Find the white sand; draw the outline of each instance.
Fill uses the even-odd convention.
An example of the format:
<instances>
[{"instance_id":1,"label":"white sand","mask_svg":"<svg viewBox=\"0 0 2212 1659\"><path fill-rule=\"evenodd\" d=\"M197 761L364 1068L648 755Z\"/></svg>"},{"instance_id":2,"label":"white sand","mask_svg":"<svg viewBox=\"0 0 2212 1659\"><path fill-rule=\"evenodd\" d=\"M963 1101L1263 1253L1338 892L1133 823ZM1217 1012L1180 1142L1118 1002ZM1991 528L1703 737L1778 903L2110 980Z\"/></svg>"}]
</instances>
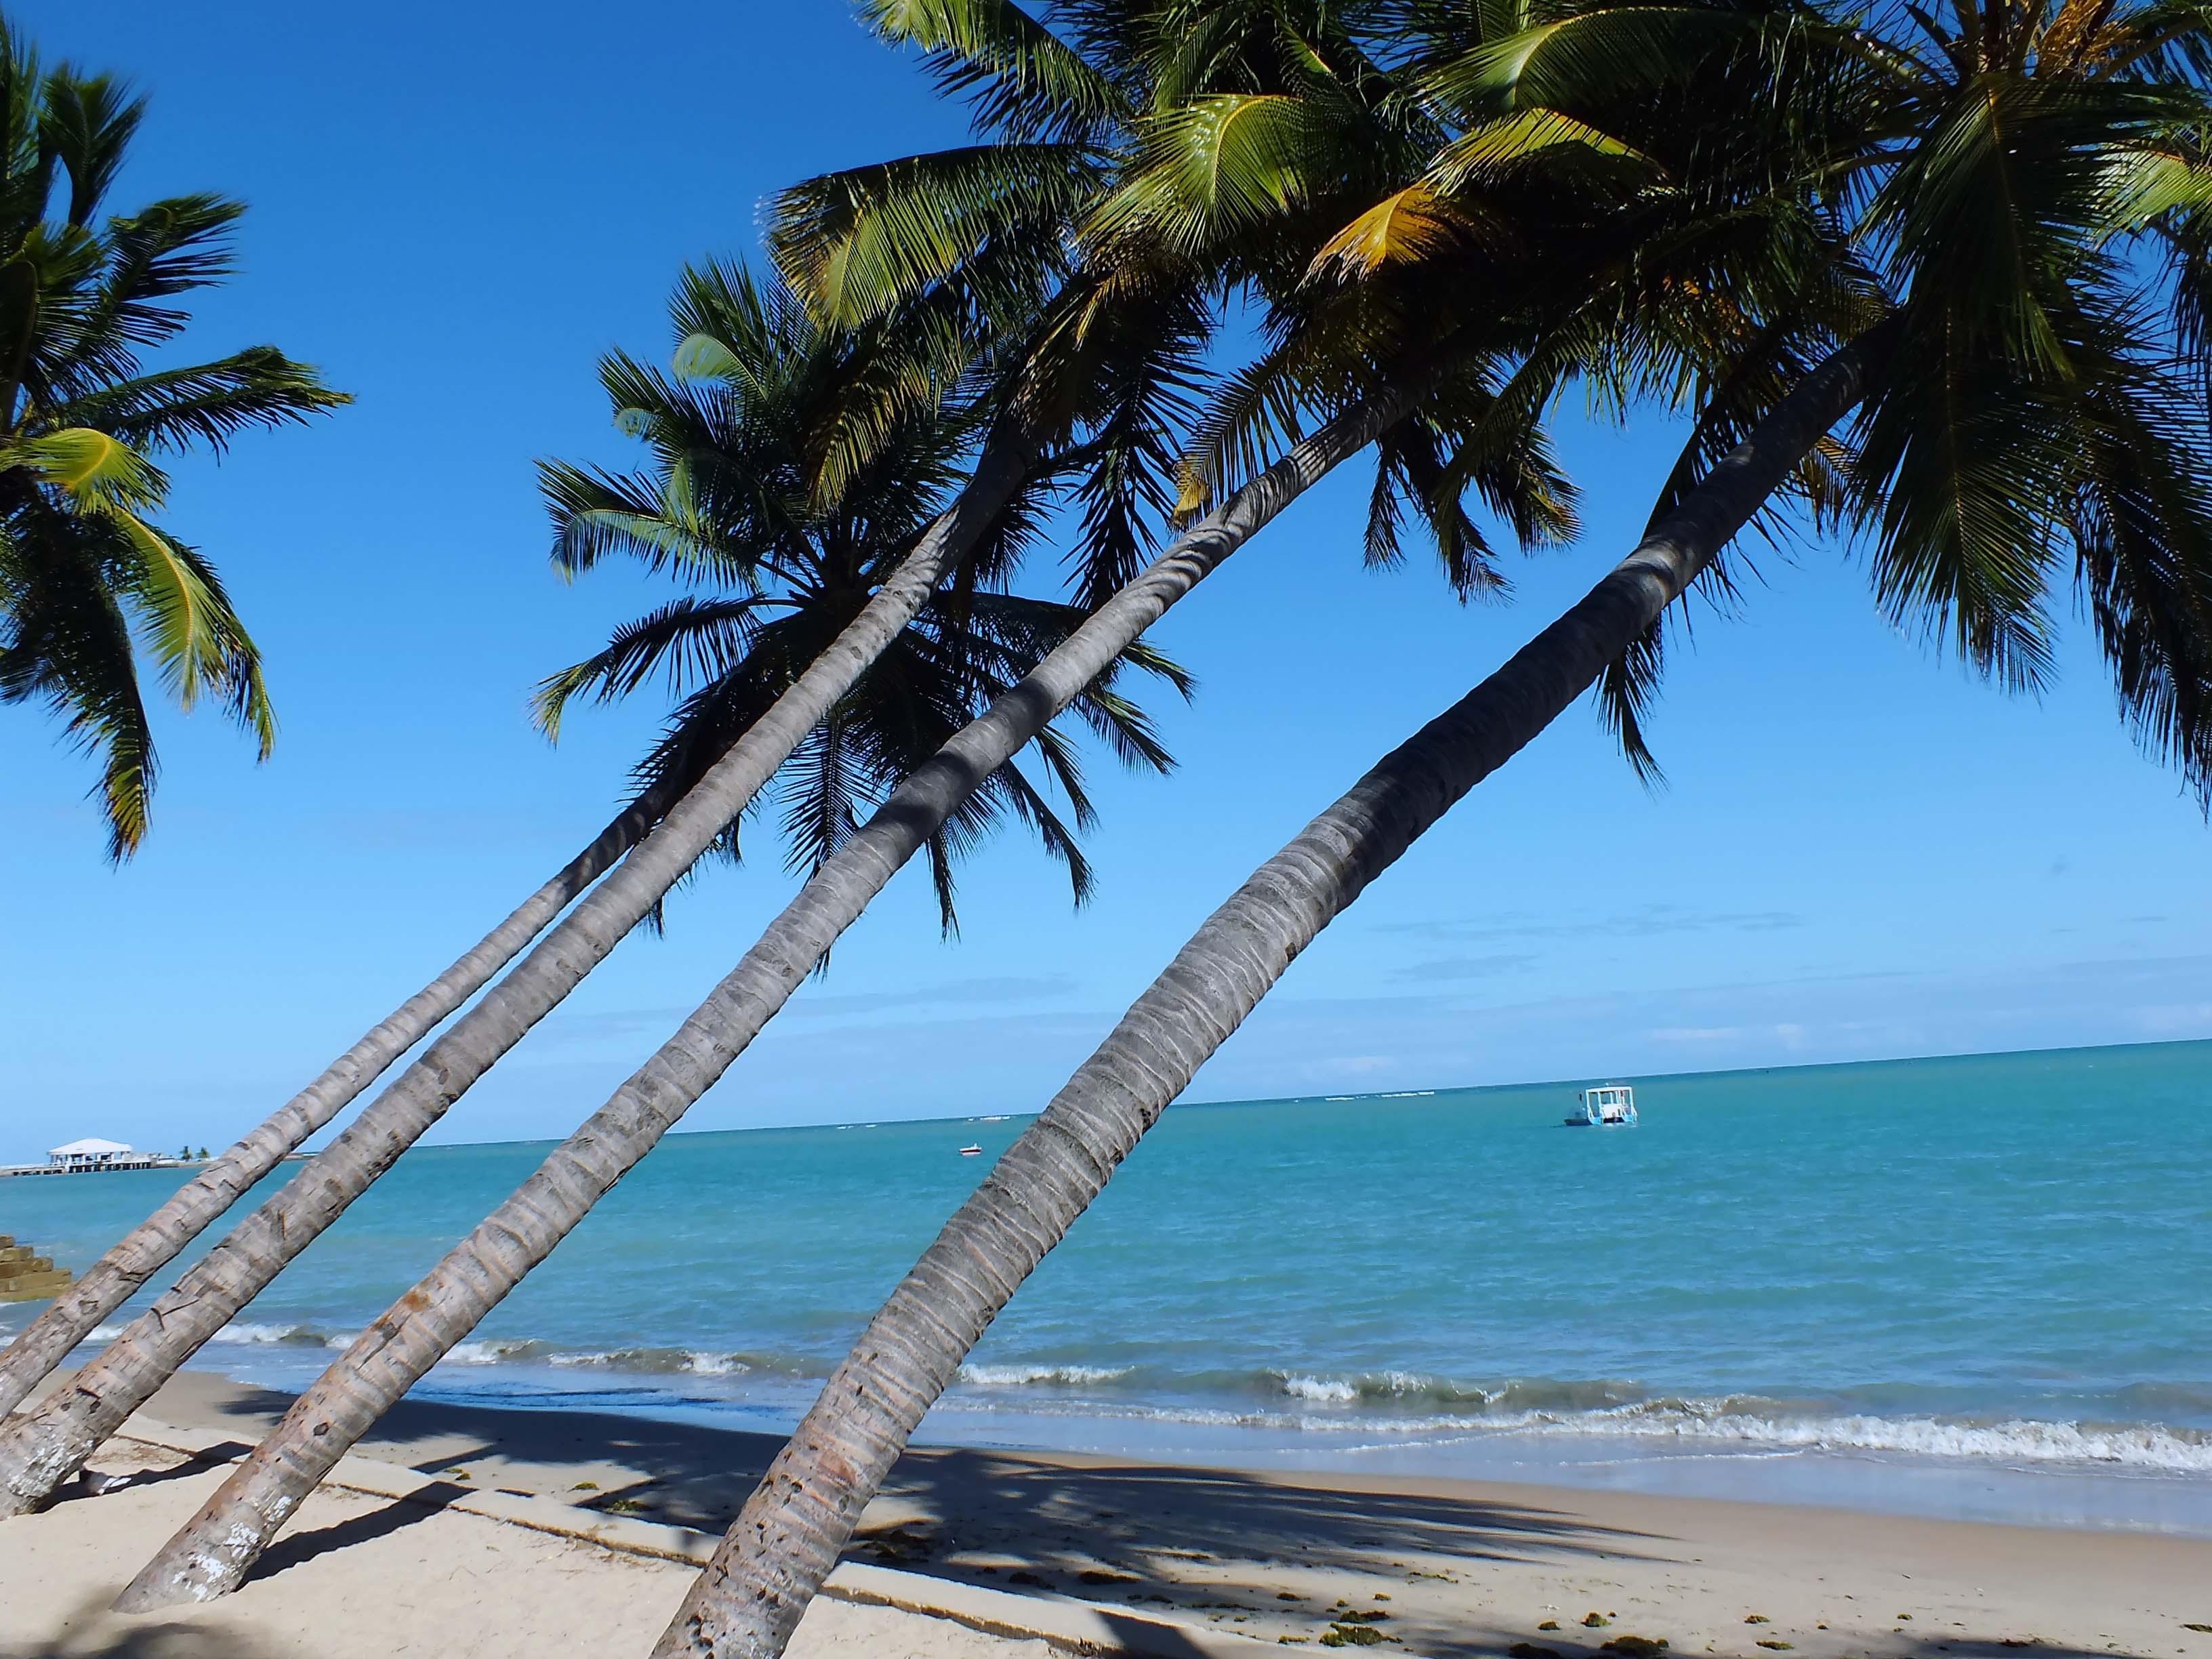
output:
<instances>
[{"instance_id":1,"label":"white sand","mask_svg":"<svg viewBox=\"0 0 2212 1659\"><path fill-rule=\"evenodd\" d=\"M1374 1651L1449 1659L1636 1659L1604 1644L1628 1636L1668 1643L1668 1659L2212 1659L2212 1540L1914 1519L1808 1507L1437 1480L1337 1477L1168 1468L1096 1457L916 1449L866 1516L853 1557L981 1589L1073 1598L1275 1644L1318 1647L1348 1610L1391 1640ZM477 1516L325 1490L311 1499L234 1598L179 1615L120 1620L106 1602L213 1489L222 1470L178 1467L161 1479L0 1524L0 1659L363 1659L385 1654L644 1656L691 1577L688 1565L625 1556ZM621 1499L640 1518L720 1532L778 1443L772 1437L591 1413L522 1412L407 1401L362 1447L371 1458L436 1472L448 1492L514 1491L578 1507ZM821 1601L809 1613L793 1659L1042 1659L1054 1650L913 1613ZM148 1416L211 1433L241 1451L286 1402L282 1396L188 1372L158 1395ZM125 1470L138 1454L118 1443L95 1466Z\"/></svg>"},{"instance_id":2,"label":"white sand","mask_svg":"<svg viewBox=\"0 0 2212 1659\"><path fill-rule=\"evenodd\" d=\"M118 1443L100 1458L103 1468L159 1468L163 1478L0 1523L0 1655L17 1659L377 1659L402 1655L495 1659L555 1659L571 1655L643 1657L667 1623L695 1573L683 1565L624 1555L475 1516L386 1501L326 1488L313 1495L254 1577L238 1595L209 1606L127 1619L107 1611L108 1601L158 1546L210 1496L226 1473ZM817 1599L791 1650L795 1659L1048 1659L1055 1650L1041 1642L1006 1640L915 1614Z\"/></svg>"}]
</instances>

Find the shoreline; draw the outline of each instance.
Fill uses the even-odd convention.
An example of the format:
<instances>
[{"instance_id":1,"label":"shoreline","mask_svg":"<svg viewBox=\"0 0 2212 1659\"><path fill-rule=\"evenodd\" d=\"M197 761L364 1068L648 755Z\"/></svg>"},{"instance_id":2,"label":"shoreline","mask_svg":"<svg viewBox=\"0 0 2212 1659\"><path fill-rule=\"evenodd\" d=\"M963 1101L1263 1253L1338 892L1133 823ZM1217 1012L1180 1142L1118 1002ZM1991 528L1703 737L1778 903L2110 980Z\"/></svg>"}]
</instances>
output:
<instances>
[{"instance_id":1,"label":"shoreline","mask_svg":"<svg viewBox=\"0 0 2212 1659\"><path fill-rule=\"evenodd\" d=\"M980 1587L1118 1605L1273 1642L1318 1641L1340 1608L1388 1614L1372 1626L1431 1659L1494 1656L1517 1642L1585 1659L1622 1634L1668 1639L1672 1651L1759 1658L1790 1650L1813 1659L1905 1659L2025 1645L2080 1655L2116 1652L2212 1659L2212 1636L2185 1626L2212 1622L2212 1540L1870 1515L1839 1509L1423 1476L1206 1468L1077 1454L917 1446L866 1514L849 1559ZM361 1445L362 1455L433 1473L465 1489L552 1497L580 1507L720 1533L781 1441L774 1435L599 1412L524 1410L409 1400ZM184 1372L147 1407L147 1418L249 1445L289 1399L201 1372Z\"/></svg>"},{"instance_id":2,"label":"shoreline","mask_svg":"<svg viewBox=\"0 0 2212 1659\"><path fill-rule=\"evenodd\" d=\"M2203 1472L2130 1461L2148 1427L2014 1421L1995 1429L1864 1417L1772 1423L1698 1418L1667 1401L1631 1406L1619 1420L1593 1413L1547 1425L1477 1417L1409 1422L1327 1398L1289 1408L1180 1411L1098 1394L1092 1379L1047 1366L982 1367L955 1386L925 1423L920 1444L991 1453L1090 1455L1124 1463L1322 1475L1356 1482L1409 1474L1541 1487L1832 1508L1873 1515L2212 1538L2212 1480ZM632 1369L619 1356L524 1357L541 1345L491 1340L468 1344L416 1387L415 1400L455 1407L611 1414L665 1425L785 1436L814 1400L819 1379L751 1371L711 1353ZM312 1381L346 1339L314 1333L306 1340L259 1331L201 1364L238 1382L292 1395ZM2006 1449L1929 1449L1929 1443L1993 1442ZM2109 1443L2117 1455L2083 1455Z\"/></svg>"}]
</instances>

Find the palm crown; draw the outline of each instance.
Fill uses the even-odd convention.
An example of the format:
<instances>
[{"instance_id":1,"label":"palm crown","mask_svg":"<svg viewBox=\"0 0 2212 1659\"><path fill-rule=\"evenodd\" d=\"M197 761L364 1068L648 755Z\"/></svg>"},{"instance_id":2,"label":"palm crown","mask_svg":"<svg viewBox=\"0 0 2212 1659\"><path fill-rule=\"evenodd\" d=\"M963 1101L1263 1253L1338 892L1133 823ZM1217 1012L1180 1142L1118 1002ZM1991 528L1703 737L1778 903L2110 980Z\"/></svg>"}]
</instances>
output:
<instances>
[{"instance_id":1,"label":"palm crown","mask_svg":"<svg viewBox=\"0 0 2212 1659\"><path fill-rule=\"evenodd\" d=\"M1379 441L1366 548L1370 562L1396 562L1404 510L1425 520L1461 597L1503 587L1488 542L1462 502L1474 495L1527 544L1563 541L1576 532L1572 489L1551 459L1542 420L1564 388L1579 378L1614 412L1649 393L1701 406L1725 386L1729 412L1802 368L1870 314L1867 283L1796 180L1753 166L1702 164L1717 117L1685 122L1686 100L1613 100L1609 130L1558 110L1513 110L1479 122L1455 121L1422 81L1436 60L1516 27L1518 16L1450 7L1064 0L1036 20L1004 0L884 0L868 9L880 33L922 47L942 83L969 98L988 143L810 180L781 198L771 240L796 286L825 314L866 318L933 283L1003 260L1010 240L1044 243L1079 283L1182 287L1252 309L1262 349L1186 427L1169 495L1188 514L1253 473L1313 419L1386 386L1416 404ZM1799 485L1823 502L1835 492L1833 446L1807 459ZM1717 422L1684 463L1686 477L1727 429Z\"/></svg>"},{"instance_id":2,"label":"palm crown","mask_svg":"<svg viewBox=\"0 0 2212 1659\"><path fill-rule=\"evenodd\" d=\"M2005 685L2033 688L2049 672L2052 599L2070 569L2137 736L2212 800L2212 522L2207 516L2204 390L2212 359L2207 14L2202 6L2098 1L1850 10L1788 0L1303 5L1061 1L1035 18L1002 0L878 0L869 13L881 33L922 47L943 84L968 96L994 144L884 169L862 212L838 180L811 182L786 198L780 242L807 292L849 312L1047 223L1079 265L1178 270L1187 282L1260 300L1268 346L1194 424L1179 482L1186 509L1263 462L1307 413L1382 380L1420 389L1421 405L1379 444L1369 556L1393 559L1401 503L1428 516L1462 592L1489 582L1458 496L1474 487L1528 538L1570 532L1569 495L1543 461L1540 415L1577 379L1601 412L1655 398L1696 417L1655 518L1829 353L1862 337L1881 363L1856 424L1807 451L1790 486L1820 522L1858 531L1883 614L1944 641ZM1656 627L1601 683L1601 708L1647 768L1639 720L1661 663ZM1731 571L1717 559L1703 580L1725 593Z\"/></svg>"},{"instance_id":3,"label":"palm crown","mask_svg":"<svg viewBox=\"0 0 2212 1659\"><path fill-rule=\"evenodd\" d=\"M257 651L210 562L155 522L167 485L155 457L203 447L219 453L241 430L295 422L349 400L272 346L257 346L210 362L148 370L144 355L173 342L189 320L175 298L221 281L229 271L228 235L244 209L213 194L166 198L130 216L99 217L143 111L112 78L41 68L0 21L0 701L46 702L99 761L111 857L127 857L144 836L157 760L136 664L143 647L183 708L210 695L269 752L275 725Z\"/></svg>"},{"instance_id":4,"label":"palm crown","mask_svg":"<svg viewBox=\"0 0 2212 1659\"><path fill-rule=\"evenodd\" d=\"M2002 684L2032 689L2051 666L2051 599L2070 571L2136 733L2212 804L2212 512L2206 443L2208 192L2212 14L2195 5L1955 3L1941 17L1910 5L1868 10L1727 0L1722 4L1562 4L1431 9L1395 38L1408 90L1453 133L1409 188L1413 205L1457 204L1466 154L1527 123L1559 119L1613 139L1710 212L1758 195L1803 228L1787 259L1765 259L1747 331L1693 394L1698 428L1660 507L1788 392L1820 348L1859 337L1876 362L1855 424L1827 449L1814 500L1863 533L1876 601L1890 621L1943 640ZM1452 249L1423 237L1418 215L1403 236L1382 235L1361 274L1454 264ZM1656 664L1656 635L1608 681L1628 733Z\"/></svg>"},{"instance_id":5,"label":"palm crown","mask_svg":"<svg viewBox=\"0 0 2212 1659\"><path fill-rule=\"evenodd\" d=\"M603 650L546 679L536 698L539 722L552 733L577 697L613 701L660 678L679 701L661 737L636 769L640 790L674 799L763 712L845 627L955 491L983 415L963 381L933 379L939 343L898 317L853 331L823 326L780 289L735 268L711 264L687 271L672 304L678 369L665 374L619 352L604 360L600 375L623 428L653 447L655 467L642 476L551 463L542 468L560 569L572 576L616 554L710 591L676 599L617 630ZM874 805L1082 622L1081 608L1011 592L1007 586L1041 507L1036 490L1018 494L978 547L785 763L778 777L781 824L795 866L817 869L842 847ZM1010 763L994 772L928 845L944 926L952 929L955 859L1009 817L1027 823L1066 869L1079 901L1091 884L1077 833L1093 816L1075 744L1050 726L1035 741L1039 762L1071 809L1072 826L1023 769ZM1172 764L1145 713L1115 688L1119 663L1076 701L1075 714L1127 764L1164 771ZM1121 659L1188 692L1188 678L1163 654L1139 644ZM733 857L739 841L735 823L717 844Z\"/></svg>"}]
</instances>

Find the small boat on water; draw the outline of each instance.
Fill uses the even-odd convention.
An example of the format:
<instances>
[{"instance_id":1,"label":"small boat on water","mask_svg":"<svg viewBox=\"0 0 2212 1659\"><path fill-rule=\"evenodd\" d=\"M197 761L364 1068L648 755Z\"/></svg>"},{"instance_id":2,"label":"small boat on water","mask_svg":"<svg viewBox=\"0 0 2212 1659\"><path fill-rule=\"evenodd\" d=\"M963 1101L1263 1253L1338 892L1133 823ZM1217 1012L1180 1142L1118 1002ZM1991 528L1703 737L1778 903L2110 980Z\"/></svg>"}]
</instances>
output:
<instances>
[{"instance_id":1,"label":"small boat on water","mask_svg":"<svg viewBox=\"0 0 2212 1659\"><path fill-rule=\"evenodd\" d=\"M981 1156L983 1150L980 1145L971 1144L959 1148L959 1155L964 1158Z\"/></svg>"},{"instance_id":2,"label":"small boat on water","mask_svg":"<svg viewBox=\"0 0 2212 1659\"><path fill-rule=\"evenodd\" d=\"M1626 1085L1601 1086L1582 1091L1577 1107L1565 1118L1566 1127L1637 1127L1638 1120L1632 1089Z\"/></svg>"}]
</instances>

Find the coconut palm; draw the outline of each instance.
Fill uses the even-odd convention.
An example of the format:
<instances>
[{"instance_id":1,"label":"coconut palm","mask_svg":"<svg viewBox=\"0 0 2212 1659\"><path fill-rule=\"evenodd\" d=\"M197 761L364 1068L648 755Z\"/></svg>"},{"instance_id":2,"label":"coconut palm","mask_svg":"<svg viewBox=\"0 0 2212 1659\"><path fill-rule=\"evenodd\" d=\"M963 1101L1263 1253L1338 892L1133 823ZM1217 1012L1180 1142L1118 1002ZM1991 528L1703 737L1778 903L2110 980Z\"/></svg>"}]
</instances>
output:
<instances>
[{"instance_id":1,"label":"coconut palm","mask_svg":"<svg viewBox=\"0 0 2212 1659\"><path fill-rule=\"evenodd\" d=\"M655 1650L656 1656L780 1656L872 1497L992 1320L1104 1185L1120 1163L1306 945L1429 826L1595 683L1607 662L1681 594L1705 562L1788 477L1800 445L1845 412L1858 387L1859 358L1846 353L1826 363L1584 599L1474 690L1385 758L1218 908L965 1202L864 1331L736 1519Z\"/></svg>"},{"instance_id":2,"label":"coconut palm","mask_svg":"<svg viewBox=\"0 0 2212 1659\"><path fill-rule=\"evenodd\" d=\"M1386 441L1385 483L1401 468L1416 483L1413 504L1431 519L1456 586L1485 586L1483 549L1458 499L1462 488L1480 489L1527 538L1541 538L1560 523L1562 488L1532 423L1583 344L1542 354L1516 384L1497 385L1501 354L1527 331L1526 311L1563 289L1564 269L1520 276L1499 265L1490 328L1423 342L1431 357L1418 379L1433 399L1412 414L1413 396L1349 373L1327 374L1302 339L1284 339L1248 384L1250 407L1282 413L1286 397L1334 398L1341 411L1188 534L978 721L895 791L875 817L823 867L764 938L655 1059L310 1389L244 1467L137 1578L122 1600L134 1608L220 1594L234 1586L307 1491L410 1384L464 1337L725 1070L860 909L970 792L1175 600L1314 481L1381 435ZM899 266L883 227L908 215L851 213L830 268L850 273L877 255L878 269ZM1726 264L1702 252L1650 285L1698 313L1701 293L1727 293ZM1569 313L1587 339L1605 343L1604 313L1635 309L1617 281ZM1369 552L1388 557L1390 512L1379 504ZM1334 330L1370 323L1357 296L1330 319ZM1410 319L1385 310L1402 352ZM1607 264L1619 264L1617 241L1597 240ZM1497 171L1510 176L1514 146L1503 145ZM1541 143L1518 146L1524 156L1553 148Z\"/></svg>"},{"instance_id":3,"label":"coconut palm","mask_svg":"<svg viewBox=\"0 0 2212 1659\"><path fill-rule=\"evenodd\" d=\"M832 490L909 411L943 410L957 391L964 400L957 417L979 434L967 477L954 498L912 536L843 627L718 757L694 751L684 768L708 763L682 799L665 806L649 791L610 834L651 827L616 869L542 939L522 961L285 1187L246 1218L78 1375L72 1387L0 1431L0 1512L36 1508L177 1368L255 1296L628 933L647 918L927 603L941 578L974 550L1005 539L1009 514L1025 515L1024 493L1052 483L1057 464L1048 455L1099 415L1097 355L1115 352L1125 325L1139 328L1149 349L1174 350L1178 337L1158 328L1156 307L1103 306L1090 342L1043 365L995 342L979 350L970 297L939 283L872 326L866 367L826 387L816 413L821 482ZM708 457L704 471L736 492L743 480ZM702 378L716 378L711 339L678 355L708 354Z\"/></svg>"},{"instance_id":4,"label":"coconut palm","mask_svg":"<svg viewBox=\"0 0 2212 1659\"><path fill-rule=\"evenodd\" d=\"M1632 746L1665 611L1857 410L1838 506L1866 528L1876 601L1893 619L1922 627L2006 686L2034 684L2047 664L2047 593L2069 556L2134 733L2205 797L2212 766L2212 476L2204 444L2205 82L2212 16L2191 8L2069 3L1836 19L1816 9L1616 6L1522 9L1501 36L1496 15L1407 9L1427 27L1401 46L1427 99L1462 128L1452 146L1463 157L1496 125L1553 117L1627 131L1620 109L1693 83L1699 105L1741 120L1736 158L1803 178L1808 204L1833 217L1838 246L1881 280L1889 313L1806 370L1789 373L1754 344L1704 397L1704 416L1641 545L1582 602L1374 769L1219 908L977 1190L864 1333L736 1522L657 1650L661 1655L778 1656L881 1479L989 1322L1177 1093L1303 948L1417 836L1590 687L1601 688ZM1437 231L1455 185L1447 151L1421 180L1375 206L1333 250L1366 272L1449 258ZM1740 106L1723 98L1755 71L1765 94ZM1750 434L1709 463L1729 431Z\"/></svg>"},{"instance_id":5,"label":"coconut palm","mask_svg":"<svg viewBox=\"0 0 2212 1659\"><path fill-rule=\"evenodd\" d=\"M144 838L158 763L140 678L139 652L149 656L172 699L185 711L210 697L269 755L276 728L258 653L211 562L156 522L168 489L156 456L222 448L242 431L296 422L350 401L273 346L255 346L210 362L148 371L144 356L178 337L190 321L176 298L221 283L232 269L230 238L244 205L209 193L165 198L130 215L101 215L145 108L115 80L63 66L47 72L0 17L0 702L43 703L61 717L67 737L96 758L110 859L127 859Z\"/></svg>"},{"instance_id":6,"label":"coconut palm","mask_svg":"<svg viewBox=\"0 0 2212 1659\"><path fill-rule=\"evenodd\" d=\"M535 705L549 736L578 700L614 702L658 679L681 702L636 773L641 797L675 799L831 641L957 481L969 422L955 409L907 416L878 435L865 460L842 467L834 495L820 489L823 404L840 405L874 344L823 327L777 285L761 286L743 269L711 264L685 272L671 310L691 378L674 379L618 352L603 362L600 376L622 424L653 446L657 465L645 477L556 464L543 468L560 570L573 577L618 554L710 592L679 599L617 630L605 649L546 679ZM1081 623L1080 608L1006 591L1033 526L1012 513L830 709L752 805L757 811L775 794L794 866L816 871L847 842L872 805ZM1075 836L1042 790L1011 760L992 775L927 848L945 928L955 930L953 860L1006 817L1019 817L1066 867L1079 902L1090 894L1091 872ZM1142 711L1113 688L1124 663L1164 677L1187 696L1188 679L1158 653L1134 644L1077 698L1073 710L1124 762L1164 772L1172 764ZM1080 827L1092 814L1074 744L1050 725L1034 739L1038 757ZM740 825L732 823L716 849L734 859Z\"/></svg>"},{"instance_id":7,"label":"coconut palm","mask_svg":"<svg viewBox=\"0 0 2212 1659\"><path fill-rule=\"evenodd\" d=\"M902 782L825 863L676 1034L428 1275L378 1319L296 1403L267 1438L127 1588L116 1605L133 1612L234 1589L282 1525L344 1452L532 1270L729 1067L871 900L1054 714L1085 692L1152 622L1332 466L1371 441L1381 420L1364 404L1310 440L1182 538Z\"/></svg>"},{"instance_id":8,"label":"coconut palm","mask_svg":"<svg viewBox=\"0 0 2212 1659\"><path fill-rule=\"evenodd\" d=\"M932 223L930 257L901 263L896 300L870 306L867 320L902 349L882 352L823 435L820 478L832 489L905 400L939 394L960 375L982 375L996 418L983 420L967 485L830 647L696 784L652 845L550 937L453 1032L393 1085L306 1174L329 1178L314 1205L279 1194L173 1292L181 1312L134 1327L73 1397L70 1421L44 1420L0 1434L0 1507L35 1504L228 1316L246 1303L580 980L708 848L883 647L915 616L939 579L999 534L999 518L1023 489L1072 477L1079 490L1079 598L1091 604L1138 566L1146 524L1173 495L1167 469L1211 319L1202 288L1150 262L1084 270L1063 231L1075 204L1095 198L1104 161L1098 148L1069 134L1065 149L1012 161L1000 185L1030 181L1034 189L995 189L957 155L943 163L970 184L969 211ZM82 1293L52 1309L9 1352L3 1382L20 1397L281 1156L327 1121L382 1068L489 980L597 875L623 858L668 803L645 796L505 923L109 1254ZM823 180L811 204L818 230L869 224L872 210L898 202L904 173L894 167ZM693 745L684 769L713 759Z\"/></svg>"},{"instance_id":9,"label":"coconut palm","mask_svg":"<svg viewBox=\"0 0 2212 1659\"><path fill-rule=\"evenodd\" d=\"M688 787L709 789L654 848L653 862L589 915L574 917L536 963L597 963L636 918L657 913L661 878L673 879L728 833L731 821L878 652L915 616L945 574L1004 531L997 520L1018 493L1094 454L1082 567L1091 577L1124 567L1140 520L1128 507L1162 492L1147 459L1170 453L1159 434L1181 411L1205 314L1188 291L1119 280L1110 294L1078 283L1057 314L1030 319L1068 264L1054 238L1020 234L1031 221L1006 212L960 266L961 286L915 283L896 312L898 350L881 349L820 436L819 480L832 489L900 408L992 366L978 343L997 346L1000 420L983 423L969 482L809 671L793 683L764 723L722 730L728 766L695 726L665 790L644 790L569 862L481 940L117 1244L0 1356L0 1415L15 1407L51 1370L235 1200L359 1095L392 1063L485 985L600 876L624 859ZM576 981L523 971L496 1021L489 1012L437 1056L442 1073L412 1071L365 1143L394 1157ZM274 1231L234 1238L257 1265L227 1275L223 1296L246 1301L312 1233L274 1213L258 1218ZM341 1193L364 1188L384 1165L360 1164L348 1143L339 1160ZM173 1360L155 1357L137 1368L133 1389L156 1387ZM189 1353L205 1335L181 1328L167 1352ZM351 1199L327 1194L322 1225ZM75 1454L49 1456L63 1479ZM1008 338L1030 349L1006 359Z\"/></svg>"},{"instance_id":10,"label":"coconut palm","mask_svg":"<svg viewBox=\"0 0 2212 1659\"><path fill-rule=\"evenodd\" d=\"M116 81L64 67L46 72L0 18L0 701L43 702L58 713L70 738L99 758L110 857L128 858L145 836L157 760L139 676L138 651L149 653L179 707L210 696L267 750L275 727L258 654L212 565L156 522L167 485L155 458L204 447L219 453L241 432L295 422L349 401L272 346L253 347L212 362L146 371L143 356L173 342L189 322L175 299L223 280L241 204L211 194L166 198L131 215L100 216L144 110ZM0 1357L0 1415L13 1408L51 1368L225 1208L477 986L577 890L573 866L461 963L374 1030L298 1097L189 1182L58 1298Z\"/></svg>"}]
</instances>

